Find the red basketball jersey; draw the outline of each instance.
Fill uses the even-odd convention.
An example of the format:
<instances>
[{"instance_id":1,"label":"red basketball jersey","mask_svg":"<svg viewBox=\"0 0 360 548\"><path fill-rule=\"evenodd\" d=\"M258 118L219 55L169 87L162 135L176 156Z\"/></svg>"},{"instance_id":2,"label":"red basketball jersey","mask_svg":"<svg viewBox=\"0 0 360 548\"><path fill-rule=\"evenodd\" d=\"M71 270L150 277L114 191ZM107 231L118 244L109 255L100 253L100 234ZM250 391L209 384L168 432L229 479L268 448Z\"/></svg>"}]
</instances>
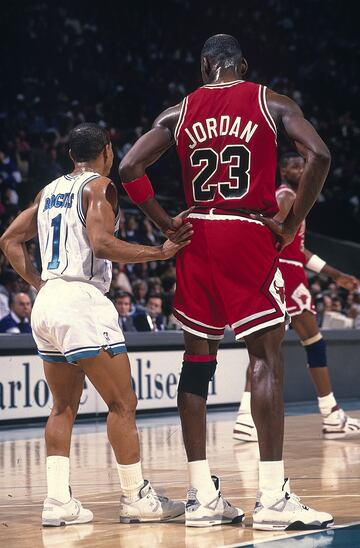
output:
<instances>
[{"instance_id":1,"label":"red basketball jersey","mask_svg":"<svg viewBox=\"0 0 360 548\"><path fill-rule=\"evenodd\" d=\"M187 96L183 101L178 123L175 130L175 138L182 171L183 184L187 205L211 208L215 207L227 210L245 209L260 212L268 216L274 215L278 210L275 194L275 184L277 149L276 136L276 126L267 106L266 97L266 87L252 82L236 81L235 82L206 85Z\"/></svg>"},{"instance_id":2,"label":"red basketball jersey","mask_svg":"<svg viewBox=\"0 0 360 548\"><path fill-rule=\"evenodd\" d=\"M300 262L305 266L306 260L304 250L305 246L304 244L305 234L305 230L306 224L304 219L301 224L298 230L292 243L285 247L281 253L280 258L283 259ZM281 192L290 192L295 198L296 193L288 186L282 183L278 188L276 192L277 197Z\"/></svg>"}]
</instances>

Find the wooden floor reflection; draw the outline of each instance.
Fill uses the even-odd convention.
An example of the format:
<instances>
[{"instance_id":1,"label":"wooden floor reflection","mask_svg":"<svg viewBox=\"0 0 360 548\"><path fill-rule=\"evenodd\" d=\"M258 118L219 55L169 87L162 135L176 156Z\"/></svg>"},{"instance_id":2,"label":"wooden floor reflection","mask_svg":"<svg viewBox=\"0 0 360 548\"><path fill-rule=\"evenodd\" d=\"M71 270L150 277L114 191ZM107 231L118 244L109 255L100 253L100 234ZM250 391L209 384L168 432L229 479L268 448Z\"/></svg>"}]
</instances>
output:
<instances>
[{"instance_id":1,"label":"wooden floor reflection","mask_svg":"<svg viewBox=\"0 0 360 548\"><path fill-rule=\"evenodd\" d=\"M221 479L222 492L234 503L242 507L247 513L246 526L225 526L202 529L185 528L181 521L164 524L123 525L117 522L119 487L117 474L103 423L77 429L73 438L71 469L71 482L74 495L93 511L95 518L93 523L65 528L41 529L40 520L42 502L45 492L45 450L41 432L24 431L23 439L11 432L0 431L0 544L2 548L74 547L111 547L142 548L163 547L210 548L237 544L256 539L266 539L279 534L253 531L249 525L257 484L257 470L258 450L256 444L245 444L233 441L231 436L234 413L222 413L217 420L211 421L208 426L208 455L212 469ZM291 479L292 491L301 496L306 504L333 513L337 524L360 521L360 439L331 441L323 441L320 437L320 419L318 415L287 417L285 451L286 473ZM150 479L156 489L178 499L184 498L187 484L187 474L179 420L147 418L141 421L140 430L145 477ZM353 415L360 418L360 411L354 411Z\"/></svg>"}]
</instances>

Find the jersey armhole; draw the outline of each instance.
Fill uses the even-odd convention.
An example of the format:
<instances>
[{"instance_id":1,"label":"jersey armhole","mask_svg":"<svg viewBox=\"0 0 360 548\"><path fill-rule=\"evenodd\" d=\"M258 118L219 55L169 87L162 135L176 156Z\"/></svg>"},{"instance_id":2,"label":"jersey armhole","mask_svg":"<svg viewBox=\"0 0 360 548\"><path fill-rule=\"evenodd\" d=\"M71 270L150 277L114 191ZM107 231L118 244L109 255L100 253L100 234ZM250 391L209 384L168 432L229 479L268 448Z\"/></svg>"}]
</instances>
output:
<instances>
[{"instance_id":1,"label":"jersey armhole","mask_svg":"<svg viewBox=\"0 0 360 548\"><path fill-rule=\"evenodd\" d=\"M97 174L93 174L95 175L92 175L84 181L83 182L80 187L78 191L77 208L77 212L80 220L84 227L86 227L86 217L83 206L83 191L86 185L91 181L97 178L101 177L101 175Z\"/></svg>"},{"instance_id":2,"label":"jersey armhole","mask_svg":"<svg viewBox=\"0 0 360 548\"><path fill-rule=\"evenodd\" d=\"M271 114L270 113L267 103L267 96L266 98L267 91L267 87L262 85L259 85L258 96L258 100L260 109L268 125L275 135L275 140L277 137L277 128L274 120Z\"/></svg>"},{"instance_id":3,"label":"jersey armhole","mask_svg":"<svg viewBox=\"0 0 360 548\"><path fill-rule=\"evenodd\" d=\"M188 102L188 96L187 96L183 99L182 103L179 118L174 131L174 137L176 144L177 146L178 144L178 139L180 130L184 122L187 110Z\"/></svg>"}]
</instances>

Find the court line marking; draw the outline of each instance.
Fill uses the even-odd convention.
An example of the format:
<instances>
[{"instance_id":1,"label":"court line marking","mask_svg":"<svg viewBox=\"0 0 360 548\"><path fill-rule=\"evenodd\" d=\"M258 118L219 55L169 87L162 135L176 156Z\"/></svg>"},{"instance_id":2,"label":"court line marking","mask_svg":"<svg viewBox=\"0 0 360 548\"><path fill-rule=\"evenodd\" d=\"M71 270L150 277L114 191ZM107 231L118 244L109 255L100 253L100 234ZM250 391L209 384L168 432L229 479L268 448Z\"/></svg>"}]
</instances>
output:
<instances>
[{"instance_id":1,"label":"court line marking","mask_svg":"<svg viewBox=\"0 0 360 548\"><path fill-rule=\"evenodd\" d=\"M309 535L333 530L334 529L338 529L350 527L356 525L360 525L360 521L356 521L330 527L330 528L318 530L300 531L289 535L285 530L283 535L266 539L255 539L252 541L247 541L240 543L226 545L222 548L236 548L244 546L245 547L247 546L251 548L251 546L261 544L265 544L269 542L275 542L273 541L283 540L300 536L304 535L305 536Z\"/></svg>"},{"instance_id":2,"label":"court line marking","mask_svg":"<svg viewBox=\"0 0 360 548\"><path fill-rule=\"evenodd\" d=\"M359 498L360 494L345 494L343 495L340 494L336 495L302 495L301 499L308 498ZM43 505L43 501L30 503L15 503L15 500L13 504L0 504L0 508L17 508L41 506ZM115 504L120 502L120 498L115 500L105 501L90 500L86 500L86 495L81 495L81 499L83 500L83 504L91 504L106 505ZM254 496L246 496L242 497L232 497L232 499L237 499L241 500L246 499L254 499ZM184 499L174 499L180 501L185 502ZM360 522L352 522L355 524L360 523Z\"/></svg>"}]
</instances>

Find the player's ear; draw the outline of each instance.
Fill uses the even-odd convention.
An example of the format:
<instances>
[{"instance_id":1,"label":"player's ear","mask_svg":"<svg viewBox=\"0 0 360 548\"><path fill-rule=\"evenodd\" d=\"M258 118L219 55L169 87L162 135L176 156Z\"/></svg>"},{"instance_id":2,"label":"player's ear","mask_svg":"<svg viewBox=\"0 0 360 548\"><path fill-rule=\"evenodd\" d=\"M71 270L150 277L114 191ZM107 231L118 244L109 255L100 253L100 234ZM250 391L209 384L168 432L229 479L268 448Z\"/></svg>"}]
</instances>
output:
<instances>
[{"instance_id":1,"label":"player's ear","mask_svg":"<svg viewBox=\"0 0 360 548\"><path fill-rule=\"evenodd\" d=\"M70 159L71 159L74 164L75 162L73 158L71 149L69 149L69 153Z\"/></svg>"},{"instance_id":2,"label":"player's ear","mask_svg":"<svg viewBox=\"0 0 360 548\"><path fill-rule=\"evenodd\" d=\"M111 142L104 146L103 153L105 162L111 157L112 151L112 146Z\"/></svg>"},{"instance_id":3,"label":"player's ear","mask_svg":"<svg viewBox=\"0 0 360 548\"><path fill-rule=\"evenodd\" d=\"M240 64L240 72L241 76L245 76L248 70L248 63L246 59L246 58L243 57Z\"/></svg>"},{"instance_id":4,"label":"player's ear","mask_svg":"<svg viewBox=\"0 0 360 548\"><path fill-rule=\"evenodd\" d=\"M201 70L203 77L208 77L210 74L211 70L210 63L207 57L202 57L201 62Z\"/></svg>"}]
</instances>

